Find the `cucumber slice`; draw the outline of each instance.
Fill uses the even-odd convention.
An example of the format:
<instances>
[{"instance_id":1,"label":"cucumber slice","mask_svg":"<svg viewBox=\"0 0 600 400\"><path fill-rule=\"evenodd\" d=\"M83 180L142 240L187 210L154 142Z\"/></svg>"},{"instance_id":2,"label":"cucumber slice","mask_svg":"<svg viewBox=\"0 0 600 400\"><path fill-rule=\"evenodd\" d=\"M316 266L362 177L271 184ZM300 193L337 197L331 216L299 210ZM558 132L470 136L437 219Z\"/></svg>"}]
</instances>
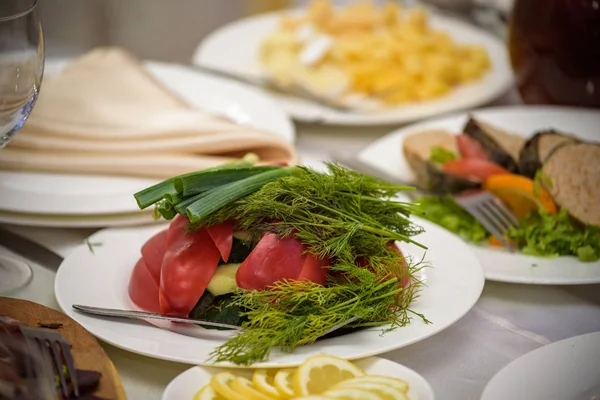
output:
<instances>
[{"instance_id":1,"label":"cucumber slice","mask_svg":"<svg viewBox=\"0 0 600 400\"><path fill-rule=\"evenodd\" d=\"M234 231L233 233L233 237L238 239L244 242L247 242L251 240L252 236L250 232L246 231Z\"/></svg>"},{"instance_id":2,"label":"cucumber slice","mask_svg":"<svg viewBox=\"0 0 600 400\"><path fill-rule=\"evenodd\" d=\"M213 296L218 296L234 292L238 287L236 281L236 273L241 263L231 263L229 264L224 264L218 267L214 275L208 285L207 289Z\"/></svg>"}]
</instances>

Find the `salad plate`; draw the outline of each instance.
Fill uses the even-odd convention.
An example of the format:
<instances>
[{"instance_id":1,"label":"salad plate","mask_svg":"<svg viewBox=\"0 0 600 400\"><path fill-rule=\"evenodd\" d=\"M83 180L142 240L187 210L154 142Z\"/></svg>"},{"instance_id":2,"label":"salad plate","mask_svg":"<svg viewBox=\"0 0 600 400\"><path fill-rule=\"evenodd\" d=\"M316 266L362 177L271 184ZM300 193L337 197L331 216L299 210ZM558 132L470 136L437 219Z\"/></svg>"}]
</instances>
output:
<instances>
[{"instance_id":1,"label":"salad plate","mask_svg":"<svg viewBox=\"0 0 600 400\"><path fill-rule=\"evenodd\" d=\"M93 245L93 252L87 244L80 245L72 251L59 268L55 282L55 295L61 309L101 340L116 346L142 355L179 362L200 365L214 365L209 354L233 336L232 332L196 329L192 332L166 330L143 322L124 322L87 316L76 312L72 308L73 304L122 309L137 309L128 294L130 276L140 256L140 249L148 239L166 227L166 225L105 229L94 234L86 241ZM339 336L320 340L313 344L298 347L291 353L281 352L276 349L272 352L268 361L253 364L254 367L276 367L297 366L310 355L326 353L348 359L358 359L390 351L422 340L446 328L458 320L470 310L479 298L483 288L484 278L480 263L464 242L434 224L420 219L414 221L426 230L413 238L427 245L428 251L409 243L398 244L403 254L417 260L423 258L430 266L418 272L425 285L410 308L416 313L422 314L432 323L426 323L415 316L407 326L382 334L382 328L370 328ZM219 366L238 366L231 363L220 363Z\"/></svg>"},{"instance_id":2,"label":"salad plate","mask_svg":"<svg viewBox=\"0 0 600 400\"><path fill-rule=\"evenodd\" d=\"M428 400L433 400L435 397L432 389L428 382L420 375L416 372L402 365L386 359L378 357L368 357L368 358L357 360L352 363L360 368L368 375L386 376L401 379L405 381L409 384L409 390L406 394L409 399ZM252 370L246 370L242 371L236 370L217 368L195 366L182 373L169 383L162 396L162 400L192 400L201 387L208 384L212 376L221 372L231 372L250 379L252 375Z\"/></svg>"},{"instance_id":3,"label":"salad plate","mask_svg":"<svg viewBox=\"0 0 600 400\"><path fill-rule=\"evenodd\" d=\"M399 129L373 143L358 154L358 159L407 182L415 182L416 175L403 153L403 144L406 137L412 134L428 131L445 131L453 133L460 133L470 117L480 120L524 137L530 137L532 133L544 130L555 130L567 133L582 141L596 142L600 139L597 128L600 124L600 112L589 109L547 106L512 106L510 107L497 107L477 110L470 113L459 113L426 121ZM477 255L483 266L486 278L490 280L515 283L559 285L591 284L600 282L600 261L582 262L575 257L565 256L549 258L532 256L519 253L510 253L500 248L469 243L469 247Z\"/></svg>"},{"instance_id":4,"label":"salad plate","mask_svg":"<svg viewBox=\"0 0 600 400\"><path fill-rule=\"evenodd\" d=\"M99 176L10 171L4 170L0 172L0 222L28 225L37 224L56 227L117 226L148 221L147 213L141 213L131 194L157 182L151 179L110 176ZM145 62L147 69L172 91L197 108L226 117L238 123L254 126L292 142L295 138L294 128L288 117L270 100L251 88L198 72L188 67L160 62ZM55 59L46 62L46 73L50 75L58 72L69 64L69 60Z\"/></svg>"},{"instance_id":5,"label":"salad plate","mask_svg":"<svg viewBox=\"0 0 600 400\"><path fill-rule=\"evenodd\" d=\"M549 400L580 399L585 400L596 399L600 397L600 378L597 371L600 367L600 332L596 332L566 339L547 345L524 355L509 364L493 377L484 390L480 400L520 399L545 399Z\"/></svg>"},{"instance_id":6,"label":"salad plate","mask_svg":"<svg viewBox=\"0 0 600 400\"><path fill-rule=\"evenodd\" d=\"M512 84L513 79L504 43L497 37L486 31L463 22L451 16L431 12L429 19L431 26L447 33L458 43L472 43L482 46L486 51L491 61L491 70L479 80L462 85L451 91L448 95L419 103L410 103L397 107L369 112L347 112L338 110L306 100L269 92L264 89L264 93L272 97L293 118L301 122L315 122L327 124L352 126L365 125L385 125L405 123L453 111L470 108L491 102L506 92ZM241 19L223 26L205 38L198 46L192 60L194 64L228 72L232 74L251 78L265 76L258 61L261 41L274 30L280 20L288 12L275 12ZM246 45L241 47L237 45L242 42ZM236 47L235 53L228 50Z\"/></svg>"}]
</instances>

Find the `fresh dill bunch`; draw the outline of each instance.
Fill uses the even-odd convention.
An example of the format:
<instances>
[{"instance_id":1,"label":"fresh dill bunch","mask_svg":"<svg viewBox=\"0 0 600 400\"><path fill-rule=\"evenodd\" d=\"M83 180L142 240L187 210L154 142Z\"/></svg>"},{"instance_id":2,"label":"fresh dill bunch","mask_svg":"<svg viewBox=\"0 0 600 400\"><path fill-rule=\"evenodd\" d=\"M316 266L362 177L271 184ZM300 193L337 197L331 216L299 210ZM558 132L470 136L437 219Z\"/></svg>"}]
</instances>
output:
<instances>
[{"instance_id":1,"label":"fresh dill bunch","mask_svg":"<svg viewBox=\"0 0 600 400\"><path fill-rule=\"evenodd\" d=\"M266 291L238 291L235 295L232 303L249 311L243 314L249 319L242 324L242 331L236 336L217 348L211 355L216 362L226 361L244 365L248 365L267 359L272 349L277 348L285 352L292 352L297 346L311 344L327 333L329 329L354 317L355 321L346 326L350 328L371 327L380 327L386 332L407 325L414 314L429 324L425 317L412 311L409 306L418 296L422 283L415 278L415 274L422 266L413 265L410 269L410 284L400 288L398 278L391 278L382 282L375 279L376 275L364 268L346 266L345 271L358 270L365 271L371 275L368 279L356 280L357 273L344 282L340 281L323 286L308 281L278 282Z\"/></svg>"},{"instance_id":2,"label":"fresh dill bunch","mask_svg":"<svg viewBox=\"0 0 600 400\"><path fill-rule=\"evenodd\" d=\"M282 237L294 232L296 237L310 248L311 253L323 257L339 257L350 263L356 256L371 254L374 248L381 248L381 244L391 240L408 241L424 248L410 237L422 232L421 228L414 225L408 218L414 206L392 200L400 191L413 189L409 187L395 185L328 163L328 173L319 173L307 167L299 166L294 174L267 184L252 194L229 204L189 227L193 230L205 226L213 225L229 219L236 221L238 229L259 232L269 231L279 233Z\"/></svg>"},{"instance_id":3,"label":"fresh dill bunch","mask_svg":"<svg viewBox=\"0 0 600 400\"><path fill-rule=\"evenodd\" d=\"M278 282L264 291L238 291L234 296L234 304L246 310L247 321L242 324L242 332L216 349L212 355L215 362L227 361L246 365L265 360L274 347L290 352L299 345L312 343L337 324L356 318L348 327L381 326L388 330L407 325L414 314L428 322L424 316L413 313L410 308L423 283L415 276L423 264L404 259L400 253L392 250L389 245L397 240L409 242L424 247L410 238L423 231L408 219L414 206L392 200L400 191L413 189L388 183L346 169L334 164L327 164L328 173L320 173L306 167L297 167L293 174L266 184L254 193L228 204L190 226L191 230L234 219L237 229L246 230L256 239L269 230L283 237L292 234L307 246L308 252L331 259L327 284L323 286L310 282Z\"/></svg>"}]
</instances>

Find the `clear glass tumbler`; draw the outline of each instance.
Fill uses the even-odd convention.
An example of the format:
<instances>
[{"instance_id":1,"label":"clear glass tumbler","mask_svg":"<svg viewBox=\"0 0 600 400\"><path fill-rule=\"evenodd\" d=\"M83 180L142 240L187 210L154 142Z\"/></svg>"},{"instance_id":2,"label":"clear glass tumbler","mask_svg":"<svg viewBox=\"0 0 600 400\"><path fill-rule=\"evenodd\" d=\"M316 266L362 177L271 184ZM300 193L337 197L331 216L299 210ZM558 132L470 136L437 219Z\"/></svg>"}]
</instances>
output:
<instances>
[{"instance_id":1,"label":"clear glass tumbler","mask_svg":"<svg viewBox=\"0 0 600 400\"><path fill-rule=\"evenodd\" d=\"M0 0L0 149L4 148L23 125L31 112L37 99L44 71L44 44L42 28L37 9L37 0ZM32 278L32 270L25 262L0 252L0 296L15 291L28 283Z\"/></svg>"}]
</instances>

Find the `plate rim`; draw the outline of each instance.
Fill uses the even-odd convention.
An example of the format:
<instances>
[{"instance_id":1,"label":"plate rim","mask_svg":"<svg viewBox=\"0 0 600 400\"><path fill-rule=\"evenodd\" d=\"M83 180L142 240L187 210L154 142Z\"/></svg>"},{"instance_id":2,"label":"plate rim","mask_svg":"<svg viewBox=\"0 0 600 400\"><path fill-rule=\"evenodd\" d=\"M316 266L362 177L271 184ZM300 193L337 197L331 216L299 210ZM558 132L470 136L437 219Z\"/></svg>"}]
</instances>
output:
<instances>
[{"instance_id":1,"label":"plate rim","mask_svg":"<svg viewBox=\"0 0 600 400\"><path fill-rule=\"evenodd\" d=\"M413 369L403 364L383 357L375 356L371 356L353 361L372 362L382 362L394 364L394 368L397 368L414 375L419 380L419 384L425 391L426 389L428 397L424 400L435 400L435 393L430 383L424 376ZM206 371L206 368L212 368L196 365L189 368L179 374L168 383L162 395L161 400L175 400L175 396L169 392L176 390L177 380L181 380L188 379L186 375L191 375L199 371L211 374L211 371Z\"/></svg>"},{"instance_id":2,"label":"plate rim","mask_svg":"<svg viewBox=\"0 0 600 400\"><path fill-rule=\"evenodd\" d=\"M86 251L87 246L83 243L75 247L59 266L54 283L54 292L57 303L63 312L78 322L97 338L122 349L131 352L154 358L188 364L203 365L208 367L215 366L227 368L238 368L245 369L249 368L290 367L299 365L299 361L276 361L268 360L248 366L225 363L213 364L207 360L187 359L177 356L156 355L150 351L135 349L131 349L131 346L123 345L104 334L98 334L96 328L80 318L82 316L69 308L70 303L62 298L61 284L66 278L64 265L79 251ZM477 271L473 271L472 280L477 283L468 289L473 290L473 297L468 300L468 306L456 313L452 320L439 325L424 334L404 341L398 345L388 347L382 351L377 349L363 352L349 356L339 356L349 360L360 359L390 352L420 342L441 332L459 321L473 308L481 296L485 283L485 279L481 263L464 242L457 240L456 244L460 243L464 248L464 257L471 260L472 267L475 267ZM97 241L99 236L115 231L147 229L153 229L153 232L158 232L158 226L148 227L107 228L93 233L87 240L92 241ZM428 221L419 219L418 224L428 225L439 232L438 235L449 235L444 229ZM108 246L102 246L99 251L104 251ZM379 336L379 330L371 330Z\"/></svg>"},{"instance_id":3,"label":"plate rim","mask_svg":"<svg viewBox=\"0 0 600 400\"><path fill-rule=\"evenodd\" d=\"M78 229L95 228L118 227L137 225L141 226L146 225L153 224L151 213L147 211L128 213L89 215L36 214L20 213L16 213L0 210L0 224L11 224L21 226L25 226L49 228L71 228Z\"/></svg>"},{"instance_id":4,"label":"plate rim","mask_svg":"<svg viewBox=\"0 0 600 400\"><path fill-rule=\"evenodd\" d=\"M471 115L489 115L515 112L533 114L542 112L583 113L589 116L597 115L600 119L600 111L594 108L556 105L536 105L515 104L511 105L494 106L458 111L419 121L412 124L408 124L395 129L373 141L355 155L368 163L365 155L374 148L382 141L387 140L392 137L401 137L412 132L427 128L432 125L462 117L467 117ZM514 276L506 276L493 271L489 273L485 262L482 262L486 280L509 283L532 285L559 285L563 286L600 283L600 269L597 276L590 278L580 278L576 277L566 278ZM493 251L476 245L461 238L479 258L479 252L487 254ZM551 262L552 258L526 256L531 258L532 263L539 261ZM575 262L581 264L574 256L561 256L557 259L571 259ZM461 237L451 232L447 231L456 237ZM374 164L373 167L379 168Z\"/></svg>"},{"instance_id":5,"label":"plate rim","mask_svg":"<svg viewBox=\"0 0 600 400\"><path fill-rule=\"evenodd\" d=\"M506 70L502 69L497 73L503 75L507 73L501 86L500 83L495 91L487 91L485 95L481 95L477 101L465 100L463 105L456 109L450 105L441 111L419 112L412 116L396 114L403 107L398 107L395 113L384 113L383 118L367 115L363 115L357 120L348 119L342 114L329 111L316 113L312 118L307 118L302 112L298 113L295 105L290 106L284 96L277 96L260 89L263 93L276 101L280 102L282 108L293 120L304 123L316 123L333 126L382 126L404 124L418 121L438 115L464 110L472 109L478 106L489 104L509 92L515 81L514 75L510 67L510 62L505 45L501 38L477 26L466 22L431 7L423 6L434 18L476 33L490 43L494 42L493 46L497 46L497 50L501 49L504 55L502 68L507 66ZM262 13L241 18L220 26L209 33L198 43L191 58L191 64L196 65L212 65L214 61L210 62L205 54L206 48L223 35L229 30L242 24L262 19L267 19L291 13L298 13L304 11L301 7L278 11Z\"/></svg>"},{"instance_id":6,"label":"plate rim","mask_svg":"<svg viewBox=\"0 0 600 400\"><path fill-rule=\"evenodd\" d=\"M480 400L492 400L492 393L493 385L511 371L515 366L528 361L530 359L542 354L551 352L556 348L568 345L570 343L585 340L592 340L600 344L600 331L598 332L591 332L562 339L540 347L521 355L504 366L488 381L482 393Z\"/></svg>"}]
</instances>

